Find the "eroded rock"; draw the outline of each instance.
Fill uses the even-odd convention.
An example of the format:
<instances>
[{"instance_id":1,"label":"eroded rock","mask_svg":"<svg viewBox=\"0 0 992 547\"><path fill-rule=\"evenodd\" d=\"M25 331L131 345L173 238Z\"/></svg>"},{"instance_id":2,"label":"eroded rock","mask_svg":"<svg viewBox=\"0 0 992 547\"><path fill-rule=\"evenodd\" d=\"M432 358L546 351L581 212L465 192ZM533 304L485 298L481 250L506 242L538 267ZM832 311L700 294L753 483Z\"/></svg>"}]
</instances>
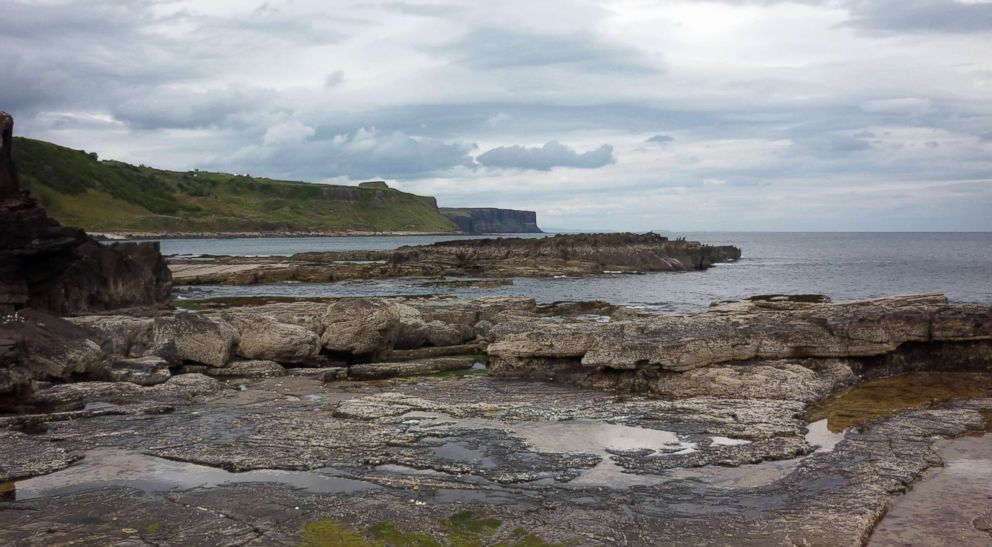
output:
<instances>
[{"instance_id":1,"label":"eroded rock","mask_svg":"<svg viewBox=\"0 0 992 547\"><path fill-rule=\"evenodd\" d=\"M156 318L154 325L154 340L156 344L161 343L173 342L180 357L185 360L215 367L222 367L227 364L239 340L238 331L228 324L196 313L178 313L173 316Z\"/></svg>"},{"instance_id":2,"label":"eroded rock","mask_svg":"<svg viewBox=\"0 0 992 547\"><path fill-rule=\"evenodd\" d=\"M706 389L697 381L705 376L717 382L713 388L719 390L735 386L768 396L792 391L790 398L809 400L846 376L842 369L818 379L827 369L829 360L838 358L856 361L848 364L858 375L883 367L889 375L899 371L900 358L907 366L920 366L928 353L933 367L945 367L940 356L954 348L963 348L972 357L954 360L961 369L992 370L992 306L949 304L942 295L922 295L838 303L794 302L786 300L748 301L718 306L705 313L685 316L642 316L602 323L569 321L559 324L548 322L506 322L488 332L497 339L488 348L494 375L542 378L592 385L609 385L635 391L654 391L672 396L684 389ZM717 365L748 367L753 360L765 360L764 368L752 369L770 383L765 385L745 370L736 371L724 368L683 377L665 373L683 373ZM789 365L790 359L816 373L808 373Z\"/></svg>"}]
</instances>

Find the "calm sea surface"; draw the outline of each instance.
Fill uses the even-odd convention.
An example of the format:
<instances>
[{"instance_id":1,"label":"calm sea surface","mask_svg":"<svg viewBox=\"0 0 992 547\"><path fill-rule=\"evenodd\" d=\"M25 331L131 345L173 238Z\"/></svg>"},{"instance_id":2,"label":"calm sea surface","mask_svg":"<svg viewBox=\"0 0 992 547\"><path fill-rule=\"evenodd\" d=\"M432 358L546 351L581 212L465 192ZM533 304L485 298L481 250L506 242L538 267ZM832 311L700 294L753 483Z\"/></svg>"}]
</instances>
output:
<instances>
[{"instance_id":1,"label":"calm sea surface","mask_svg":"<svg viewBox=\"0 0 992 547\"><path fill-rule=\"evenodd\" d=\"M490 289L448 289L421 286L424 280L414 279L308 284L292 283L243 286L205 286L177 288L178 298L196 298L243 295L298 296L369 296L447 294L474 297L489 295L530 295L543 302L566 300L601 300L671 312L691 311L706 307L713 301L735 299L763 293L823 293L837 300L923 292L943 292L954 301L992 303L992 233L671 233L711 244L734 244L744 251L740 262L718 265L704 272L670 273L558 279L514 279L514 285ZM409 237L360 237L202 240L163 240L161 249L167 254L285 255L306 251L361 249L385 249L454 239L450 236L417 236Z\"/></svg>"}]
</instances>

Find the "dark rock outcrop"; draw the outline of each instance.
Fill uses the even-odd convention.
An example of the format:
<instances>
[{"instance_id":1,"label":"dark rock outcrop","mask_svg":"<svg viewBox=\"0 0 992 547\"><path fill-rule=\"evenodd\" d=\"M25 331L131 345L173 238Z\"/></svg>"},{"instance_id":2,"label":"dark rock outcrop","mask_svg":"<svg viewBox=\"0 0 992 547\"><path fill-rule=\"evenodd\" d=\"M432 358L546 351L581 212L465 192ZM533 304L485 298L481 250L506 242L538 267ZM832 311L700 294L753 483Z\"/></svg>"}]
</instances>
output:
<instances>
[{"instance_id":1,"label":"dark rock outcrop","mask_svg":"<svg viewBox=\"0 0 992 547\"><path fill-rule=\"evenodd\" d=\"M473 234L500 233L540 233L543 231L537 226L536 213L532 211L492 208L440 208L442 213L458 226L460 231Z\"/></svg>"},{"instance_id":2,"label":"dark rock outcrop","mask_svg":"<svg viewBox=\"0 0 992 547\"><path fill-rule=\"evenodd\" d=\"M319 282L377 278L462 276L485 277L541 277L601 275L605 274L703 270L717 263L738 260L741 250L732 246L712 246L693 241L674 240L655 234L616 233L557 235L545 238L500 238L457 240L419 246L407 246L389 251L325 252L302 253L289 257L258 258L218 257L211 260L172 260L170 266L178 284L245 284L288 281Z\"/></svg>"},{"instance_id":3,"label":"dark rock outcrop","mask_svg":"<svg viewBox=\"0 0 992 547\"><path fill-rule=\"evenodd\" d=\"M12 156L13 117L0 111L0 128L2 135L0 146L0 312L9 313L28 307L65 315L133 306L157 305L168 301L171 285L171 275L159 252L158 243L149 243L103 246L79 229L63 226L48 216L20 186Z\"/></svg>"}]
</instances>

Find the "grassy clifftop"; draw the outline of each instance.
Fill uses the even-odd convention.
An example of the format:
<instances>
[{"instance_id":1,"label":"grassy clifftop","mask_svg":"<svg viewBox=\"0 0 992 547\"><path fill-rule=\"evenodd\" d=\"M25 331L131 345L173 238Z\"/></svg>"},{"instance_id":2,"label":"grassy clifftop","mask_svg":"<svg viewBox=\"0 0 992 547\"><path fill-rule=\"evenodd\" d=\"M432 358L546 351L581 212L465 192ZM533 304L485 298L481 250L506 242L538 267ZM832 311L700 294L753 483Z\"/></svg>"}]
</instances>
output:
<instances>
[{"instance_id":1,"label":"grassy clifftop","mask_svg":"<svg viewBox=\"0 0 992 547\"><path fill-rule=\"evenodd\" d=\"M32 139L16 138L13 151L23 186L28 188L52 216L64 224L102 232L235 232L258 231L400 231L453 232L458 228L439 211L434 198L414 195L387 188L324 185L209 172L175 172L111 161L99 161L95 155Z\"/></svg>"}]
</instances>

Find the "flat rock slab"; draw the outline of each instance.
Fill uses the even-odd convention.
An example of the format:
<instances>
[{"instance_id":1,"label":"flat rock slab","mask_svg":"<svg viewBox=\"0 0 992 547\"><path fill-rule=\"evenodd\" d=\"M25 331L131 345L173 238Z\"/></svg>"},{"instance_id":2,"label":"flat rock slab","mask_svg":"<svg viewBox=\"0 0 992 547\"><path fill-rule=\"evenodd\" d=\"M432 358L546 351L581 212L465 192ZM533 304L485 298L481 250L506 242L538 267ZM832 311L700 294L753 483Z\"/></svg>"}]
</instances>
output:
<instances>
[{"instance_id":1,"label":"flat rock slab","mask_svg":"<svg viewBox=\"0 0 992 547\"><path fill-rule=\"evenodd\" d=\"M471 369L477 361L474 357L462 358L449 357L416 361L394 362L387 362L353 365L348 368L348 378L362 380L412 376L424 376L449 371Z\"/></svg>"},{"instance_id":2,"label":"flat rock slab","mask_svg":"<svg viewBox=\"0 0 992 547\"><path fill-rule=\"evenodd\" d=\"M934 438L980 430L992 401L911 411L859 430L848 431L831 450L810 453L802 402L698 397L677 401L623 397L561 385L475 376L327 383L302 376L245 381L243 389L187 390L184 398L163 387L190 375L179 375L163 385L114 394L120 406L173 403L176 411L165 414L100 414L47 422L47 431L9 436L29 449L13 451L20 466L48 450L87 460L52 474L6 486L0 506L0 544L88 541L103 544L304 544L328 537L380 541L382 531L426 533L443 542L473 529L477 543L520 542L524 536L547 543L654 545L660 543L722 544L749 541L759 544L861 545L892 498L940 461ZM92 388L79 401L90 403L109 392ZM67 461L54 457L49 460L63 468Z\"/></svg>"}]
</instances>

